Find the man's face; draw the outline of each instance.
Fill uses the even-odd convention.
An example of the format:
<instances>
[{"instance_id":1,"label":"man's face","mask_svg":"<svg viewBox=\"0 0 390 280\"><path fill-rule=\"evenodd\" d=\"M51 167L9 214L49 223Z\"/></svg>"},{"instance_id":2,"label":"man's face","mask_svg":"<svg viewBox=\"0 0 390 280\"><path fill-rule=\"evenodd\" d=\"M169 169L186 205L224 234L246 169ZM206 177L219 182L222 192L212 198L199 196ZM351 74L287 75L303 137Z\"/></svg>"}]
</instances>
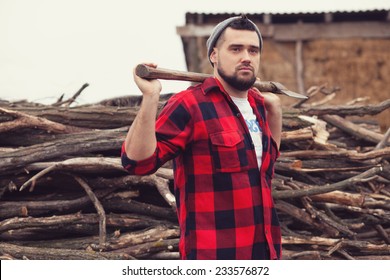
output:
<instances>
[{"instance_id":1,"label":"man's face","mask_svg":"<svg viewBox=\"0 0 390 280\"><path fill-rule=\"evenodd\" d=\"M241 30L236 30L228 27L221 36L213 52L210 57L218 73L224 81L234 88L244 91L253 86L257 76L260 62L260 54L259 39L257 34L255 31Z\"/></svg>"}]
</instances>

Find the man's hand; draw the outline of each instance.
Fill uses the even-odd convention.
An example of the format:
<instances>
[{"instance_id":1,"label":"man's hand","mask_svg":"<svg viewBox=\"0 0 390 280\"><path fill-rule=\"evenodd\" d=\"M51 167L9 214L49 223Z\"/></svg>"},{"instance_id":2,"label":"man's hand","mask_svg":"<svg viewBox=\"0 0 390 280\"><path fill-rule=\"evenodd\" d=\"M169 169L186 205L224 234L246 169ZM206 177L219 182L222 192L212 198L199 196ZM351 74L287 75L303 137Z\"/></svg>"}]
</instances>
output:
<instances>
[{"instance_id":1,"label":"man's hand","mask_svg":"<svg viewBox=\"0 0 390 280\"><path fill-rule=\"evenodd\" d=\"M136 74L135 69L134 67L133 72L134 80L144 97L148 97L159 96L160 92L161 92L162 88L160 81L156 79L146 79L142 78L137 75ZM151 63L143 63L146 65L150 67L157 68L157 64Z\"/></svg>"},{"instance_id":2,"label":"man's hand","mask_svg":"<svg viewBox=\"0 0 390 280\"><path fill-rule=\"evenodd\" d=\"M261 94L264 98L264 102L266 109L267 113L276 113L281 114L282 110L281 100L280 97L273 93L265 92L267 93L261 93Z\"/></svg>"}]
</instances>

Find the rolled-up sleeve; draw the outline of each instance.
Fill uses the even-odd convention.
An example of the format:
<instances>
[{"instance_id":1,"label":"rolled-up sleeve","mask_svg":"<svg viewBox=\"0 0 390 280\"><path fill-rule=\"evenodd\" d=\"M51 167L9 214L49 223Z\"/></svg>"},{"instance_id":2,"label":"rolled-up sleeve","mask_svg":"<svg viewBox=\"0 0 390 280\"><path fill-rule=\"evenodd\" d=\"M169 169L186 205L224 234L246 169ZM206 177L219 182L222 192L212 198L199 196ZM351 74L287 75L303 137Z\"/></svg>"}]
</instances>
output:
<instances>
[{"instance_id":1,"label":"rolled-up sleeve","mask_svg":"<svg viewBox=\"0 0 390 280\"><path fill-rule=\"evenodd\" d=\"M125 143L122 144L121 155L121 159L122 165L130 174L135 175L145 175L152 174L157 171L157 169L160 167L158 163L157 165L158 158L157 154L157 150L149 157L143 160L140 160L136 161L129 158L127 156L125 148Z\"/></svg>"},{"instance_id":2,"label":"rolled-up sleeve","mask_svg":"<svg viewBox=\"0 0 390 280\"><path fill-rule=\"evenodd\" d=\"M145 159L136 161L129 158L127 156L125 148L125 143L123 143L121 153L121 159L123 167L131 174L136 175L147 175L155 172L166 162L177 156L180 152L184 150L190 138L192 129L190 125L188 125L191 120L190 114L185 104L181 102L180 94L170 99L161 112L156 122L156 134L157 144L155 152L149 157Z\"/></svg>"}]
</instances>

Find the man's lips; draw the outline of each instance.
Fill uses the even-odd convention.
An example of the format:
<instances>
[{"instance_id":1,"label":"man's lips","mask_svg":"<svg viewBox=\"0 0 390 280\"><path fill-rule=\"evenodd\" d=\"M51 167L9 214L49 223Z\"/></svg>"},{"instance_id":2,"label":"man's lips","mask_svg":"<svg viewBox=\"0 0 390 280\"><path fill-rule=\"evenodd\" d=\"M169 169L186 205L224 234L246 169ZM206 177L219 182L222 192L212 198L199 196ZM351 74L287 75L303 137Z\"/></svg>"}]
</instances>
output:
<instances>
[{"instance_id":1,"label":"man's lips","mask_svg":"<svg viewBox=\"0 0 390 280\"><path fill-rule=\"evenodd\" d=\"M240 71L249 71L253 72L253 68L249 66L242 66L237 69Z\"/></svg>"},{"instance_id":2,"label":"man's lips","mask_svg":"<svg viewBox=\"0 0 390 280\"><path fill-rule=\"evenodd\" d=\"M254 74L254 72L252 68L248 67L240 67L242 68L238 68L237 73L240 73L242 75L250 75Z\"/></svg>"}]
</instances>

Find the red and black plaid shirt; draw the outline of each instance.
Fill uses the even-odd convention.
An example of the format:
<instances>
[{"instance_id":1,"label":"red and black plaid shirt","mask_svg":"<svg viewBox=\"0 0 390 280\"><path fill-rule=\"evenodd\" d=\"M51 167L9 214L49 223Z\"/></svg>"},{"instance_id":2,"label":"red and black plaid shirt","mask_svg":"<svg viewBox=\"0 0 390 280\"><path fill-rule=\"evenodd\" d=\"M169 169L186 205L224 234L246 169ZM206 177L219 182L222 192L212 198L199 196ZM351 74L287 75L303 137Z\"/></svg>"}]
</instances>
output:
<instances>
[{"instance_id":1,"label":"red and black plaid shirt","mask_svg":"<svg viewBox=\"0 0 390 280\"><path fill-rule=\"evenodd\" d=\"M274 170L273 165L279 154L276 144L273 140L266 119L263 98L253 91L249 90L248 99L261 128L263 149L261 170L259 170L254 147L246 124L237 107L216 79L210 77L204 83L188 89L170 98L157 119L156 125L157 147L153 155L143 161L135 161L126 157L124 144L122 148L122 164L131 174L144 175L154 173L162 164L174 158L174 178L177 212L181 233L179 248L182 259L281 259L281 233L278 219L271 194L271 181Z\"/></svg>"}]
</instances>

